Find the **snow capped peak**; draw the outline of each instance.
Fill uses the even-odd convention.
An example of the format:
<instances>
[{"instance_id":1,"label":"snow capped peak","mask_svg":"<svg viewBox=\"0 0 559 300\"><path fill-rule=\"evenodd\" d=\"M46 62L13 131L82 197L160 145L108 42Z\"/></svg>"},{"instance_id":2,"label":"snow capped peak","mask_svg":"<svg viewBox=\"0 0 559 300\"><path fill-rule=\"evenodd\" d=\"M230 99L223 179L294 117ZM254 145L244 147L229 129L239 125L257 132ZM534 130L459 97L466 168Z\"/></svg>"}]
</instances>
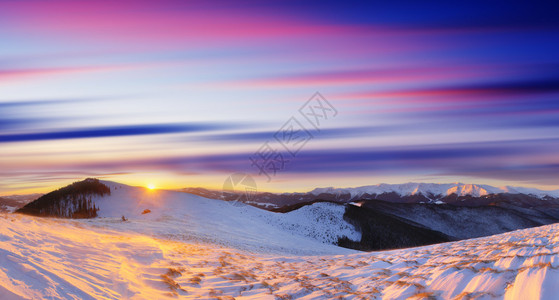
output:
<instances>
[{"instance_id":1,"label":"snow capped peak","mask_svg":"<svg viewBox=\"0 0 559 300\"><path fill-rule=\"evenodd\" d=\"M494 194L503 192L502 190L494 187L484 185L466 184L458 184L450 188L446 191L446 195L455 194L459 196L471 195L477 197L484 196L490 194Z\"/></svg>"},{"instance_id":2,"label":"snow capped peak","mask_svg":"<svg viewBox=\"0 0 559 300\"><path fill-rule=\"evenodd\" d=\"M324 193L331 193L336 194L334 193L339 193L342 191L344 191L344 189L340 189L332 187L327 187L323 188L315 188L315 189L311 191L311 193L316 195Z\"/></svg>"},{"instance_id":3,"label":"snow capped peak","mask_svg":"<svg viewBox=\"0 0 559 300\"><path fill-rule=\"evenodd\" d=\"M447 196L453 194L460 196L470 195L475 197L479 197L491 194L507 193L518 194L524 194L533 195L540 198L547 196L555 197L559 197L559 190L549 191L540 190L533 188L514 187L508 186L500 188L488 185L476 184L466 184L458 182L441 184L433 183L422 183L411 182L402 184L388 184L384 183L366 186L350 188L335 188L331 187L314 189L310 193L317 195L324 193L338 194L341 193L349 193L352 197L358 197L364 194L371 194L396 193L402 196L419 195Z\"/></svg>"}]
</instances>

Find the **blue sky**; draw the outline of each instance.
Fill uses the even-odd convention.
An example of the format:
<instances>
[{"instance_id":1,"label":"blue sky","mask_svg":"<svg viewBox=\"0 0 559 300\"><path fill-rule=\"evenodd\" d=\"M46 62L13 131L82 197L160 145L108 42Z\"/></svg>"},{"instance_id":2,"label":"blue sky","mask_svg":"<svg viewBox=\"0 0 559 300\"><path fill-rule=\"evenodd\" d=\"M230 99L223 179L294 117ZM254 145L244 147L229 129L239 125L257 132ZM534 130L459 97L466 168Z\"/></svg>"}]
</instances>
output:
<instances>
[{"instance_id":1,"label":"blue sky","mask_svg":"<svg viewBox=\"0 0 559 300\"><path fill-rule=\"evenodd\" d=\"M550 2L469 2L461 4L439 1L386 3L364 2L232 1L0 1L0 195L48 191L52 188L91 176L137 185L153 184L166 189L193 186L220 188L227 176L238 171L253 174L260 190L300 191L319 186L352 186L413 181L486 183L497 185L521 185L552 189L559 188L559 34L558 5ZM292 117L312 136L294 156L275 139L276 133L296 123L289 123ZM298 111L318 91L337 112L315 127ZM287 162L268 178L250 160L268 141Z\"/></svg>"}]
</instances>

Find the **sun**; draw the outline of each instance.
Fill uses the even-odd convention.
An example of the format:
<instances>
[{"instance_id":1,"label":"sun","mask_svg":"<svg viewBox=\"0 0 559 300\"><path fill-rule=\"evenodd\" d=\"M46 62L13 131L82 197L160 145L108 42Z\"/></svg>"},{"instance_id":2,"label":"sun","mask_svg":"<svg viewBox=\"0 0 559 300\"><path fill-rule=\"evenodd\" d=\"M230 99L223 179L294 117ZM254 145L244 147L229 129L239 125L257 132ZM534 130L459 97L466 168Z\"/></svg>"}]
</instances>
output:
<instances>
[{"instance_id":1,"label":"sun","mask_svg":"<svg viewBox=\"0 0 559 300\"><path fill-rule=\"evenodd\" d=\"M148 184L147 187L149 190L153 190L157 187L153 184Z\"/></svg>"}]
</instances>

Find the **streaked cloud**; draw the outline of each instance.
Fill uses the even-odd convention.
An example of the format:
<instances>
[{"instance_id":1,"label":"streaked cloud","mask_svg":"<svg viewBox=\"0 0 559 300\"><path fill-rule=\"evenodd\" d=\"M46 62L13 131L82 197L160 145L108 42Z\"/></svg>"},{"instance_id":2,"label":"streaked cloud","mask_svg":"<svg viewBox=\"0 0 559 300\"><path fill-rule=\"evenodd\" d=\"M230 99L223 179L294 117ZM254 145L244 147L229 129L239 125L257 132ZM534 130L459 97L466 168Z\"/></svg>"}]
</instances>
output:
<instances>
[{"instance_id":1,"label":"streaked cloud","mask_svg":"<svg viewBox=\"0 0 559 300\"><path fill-rule=\"evenodd\" d=\"M71 139L94 138L131 136L140 135L148 135L192 132L209 131L224 128L229 128L229 126L222 126L215 124L147 124L145 125L111 126L104 127L72 129L61 131L42 132L15 134L0 135L0 143L38 141L50 140Z\"/></svg>"},{"instance_id":2,"label":"streaked cloud","mask_svg":"<svg viewBox=\"0 0 559 300\"><path fill-rule=\"evenodd\" d=\"M214 185L234 171L257 172L248 162L248 157L275 134L289 118L300 116L298 108L318 90L339 110L339 115L324 126L278 178L277 189L290 190L304 182L309 187L335 184L350 177L352 185L373 184L391 175L400 179L431 178L511 184L526 182L534 186L559 188L555 175L559 134L559 22L556 16L558 5L511 2L506 5L476 1L461 4L441 1L399 3L299 1L104 1L0 1L0 134L1 194L5 191L36 190L38 186L27 181L42 182L44 189L89 175L135 183L143 176L160 176L162 181Z\"/></svg>"}]
</instances>

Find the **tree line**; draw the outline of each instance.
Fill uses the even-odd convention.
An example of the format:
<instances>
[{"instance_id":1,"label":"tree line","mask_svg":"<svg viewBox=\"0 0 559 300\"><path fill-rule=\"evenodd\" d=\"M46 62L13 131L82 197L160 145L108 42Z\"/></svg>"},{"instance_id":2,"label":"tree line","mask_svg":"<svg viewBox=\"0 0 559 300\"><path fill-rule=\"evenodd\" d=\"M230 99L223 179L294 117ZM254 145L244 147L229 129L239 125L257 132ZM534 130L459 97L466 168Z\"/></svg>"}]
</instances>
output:
<instances>
[{"instance_id":1,"label":"tree line","mask_svg":"<svg viewBox=\"0 0 559 300\"><path fill-rule=\"evenodd\" d=\"M48 217L75 218L93 218L97 216L98 207L92 200L94 196L101 196L110 195L110 188L103 184L97 179L89 178L88 179L77 182L44 195L16 211L16 212L30 215Z\"/></svg>"}]
</instances>

